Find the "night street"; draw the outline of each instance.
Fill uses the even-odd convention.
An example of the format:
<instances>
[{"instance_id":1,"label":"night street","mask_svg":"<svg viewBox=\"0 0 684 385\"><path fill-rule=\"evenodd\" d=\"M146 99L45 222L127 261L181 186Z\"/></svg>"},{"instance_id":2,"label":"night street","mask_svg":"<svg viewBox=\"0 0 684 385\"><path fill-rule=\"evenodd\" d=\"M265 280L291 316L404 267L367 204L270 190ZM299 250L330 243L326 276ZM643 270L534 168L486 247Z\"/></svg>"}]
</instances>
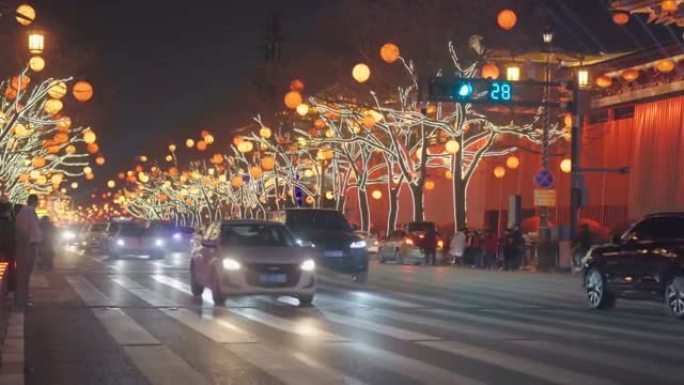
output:
<instances>
[{"instance_id":1,"label":"night street","mask_svg":"<svg viewBox=\"0 0 684 385\"><path fill-rule=\"evenodd\" d=\"M367 284L357 284L344 277L321 275L313 308L296 308L296 301L288 298L252 297L226 301L226 307L215 307L207 290L201 303L190 295L187 255L171 254L164 261L130 260L109 261L104 255L91 257L72 251L58 258L53 272L38 271L32 278L33 305L26 314L26 384L168 384L420 384L539 384L546 383L569 384L680 384L684 359L684 336L681 322L666 317L660 305L629 301L607 311L588 311L578 277L567 274L486 271L444 267L381 265L373 262Z\"/></svg>"}]
</instances>

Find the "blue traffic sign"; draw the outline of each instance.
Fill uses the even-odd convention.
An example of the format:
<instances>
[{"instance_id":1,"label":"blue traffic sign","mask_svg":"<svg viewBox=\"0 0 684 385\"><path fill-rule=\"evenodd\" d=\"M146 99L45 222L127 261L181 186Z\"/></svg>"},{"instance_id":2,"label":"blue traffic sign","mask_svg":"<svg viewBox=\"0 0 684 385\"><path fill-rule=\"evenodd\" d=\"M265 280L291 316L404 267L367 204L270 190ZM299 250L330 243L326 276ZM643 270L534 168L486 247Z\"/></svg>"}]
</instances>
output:
<instances>
[{"instance_id":1,"label":"blue traffic sign","mask_svg":"<svg viewBox=\"0 0 684 385\"><path fill-rule=\"evenodd\" d=\"M553 184L555 179L553 173L550 171L545 169L541 169L536 173L534 177L535 181L539 187L544 188L550 188Z\"/></svg>"}]
</instances>

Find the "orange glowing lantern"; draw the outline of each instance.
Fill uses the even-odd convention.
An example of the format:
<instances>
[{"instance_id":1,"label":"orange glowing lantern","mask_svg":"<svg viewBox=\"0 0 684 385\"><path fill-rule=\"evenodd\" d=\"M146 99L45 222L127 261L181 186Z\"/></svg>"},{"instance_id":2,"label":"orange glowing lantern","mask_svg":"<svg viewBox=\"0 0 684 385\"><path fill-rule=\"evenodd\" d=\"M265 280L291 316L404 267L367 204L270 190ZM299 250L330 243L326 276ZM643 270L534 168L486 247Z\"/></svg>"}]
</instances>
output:
<instances>
[{"instance_id":1,"label":"orange glowing lantern","mask_svg":"<svg viewBox=\"0 0 684 385\"><path fill-rule=\"evenodd\" d=\"M238 175L231 177L231 185L235 188L240 188L243 184L244 182L242 177Z\"/></svg>"},{"instance_id":2,"label":"orange glowing lantern","mask_svg":"<svg viewBox=\"0 0 684 385\"><path fill-rule=\"evenodd\" d=\"M373 127L376 123L376 120L372 114L366 114L363 119L363 125L368 128L369 128Z\"/></svg>"},{"instance_id":3,"label":"orange glowing lantern","mask_svg":"<svg viewBox=\"0 0 684 385\"><path fill-rule=\"evenodd\" d=\"M508 31L512 29L516 25L517 21L517 17L516 13L512 10L508 9L504 9L498 13L497 18L497 22L498 26L504 30Z\"/></svg>"},{"instance_id":4,"label":"orange glowing lantern","mask_svg":"<svg viewBox=\"0 0 684 385\"><path fill-rule=\"evenodd\" d=\"M400 58L400 51L398 46L392 43L385 43L380 49L380 58L387 63L393 63Z\"/></svg>"},{"instance_id":5,"label":"orange glowing lantern","mask_svg":"<svg viewBox=\"0 0 684 385\"><path fill-rule=\"evenodd\" d=\"M275 165L275 161L273 157L269 156L266 156L261 159L261 165L262 169L266 171L270 171L274 169Z\"/></svg>"},{"instance_id":6,"label":"orange glowing lantern","mask_svg":"<svg viewBox=\"0 0 684 385\"><path fill-rule=\"evenodd\" d=\"M602 88L606 88L610 87L613 83L613 79L611 77L604 75L597 77L596 81L596 85Z\"/></svg>"},{"instance_id":7,"label":"orange glowing lantern","mask_svg":"<svg viewBox=\"0 0 684 385\"><path fill-rule=\"evenodd\" d=\"M204 140L200 140L196 142L196 147L198 151L205 151L207 148L207 144Z\"/></svg>"},{"instance_id":8,"label":"orange glowing lantern","mask_svg":"<svg viewBox=\"0 0 684 385\"><path fill-rule=\"evenodd\" d=\"M284 98L284 103L286 107L293 110L297 108L303 101L303 99L300 93L296 91L291 91L287 93L286 94Z\"/></svg>"},{"instance_id":9,"label":"orange glowing lantern","mask_svg":"<svg viewBox=\"0 0 684 385\"><path fill-rule=\"evenodd\" d=\"M99 152L99 146L97 143L87 144L87 149L88 153L93 154L95 154Z\"/></svg>"},{"instance_id":10,"label":"orange glowing lantern","mask_svg":"<svg viewBox=\"0 0 684 385\"><path fill-rule=\"evenodd\" d=\"M662 0L660 4L661 10L665 12L673 12L677 11L678 7L678 2L675 0Z\"/></svg>"},{"instance_id":11,"label":"orange glowing lantern","mask_svg":"<svg viewBox=\"0 0 684 385\"><path fill-rule=\"evenodd\" d=\"M11 86L14 90L23 91L27 88L30 83L31 79L26 75L22 75L18 76L14 76L11 81Z\"/></svg>"},{"instance_id":12,"label":"orange glowing lantern","mask_svg":"<svg viewBox=\"0 0 684 385\"><path fill-rule=\"evenodd\" d=\"M431 179L426 179L424 183L424 189L428 191L434 190L435 186L435 182Z\"/></svg>"},{"instance_id":13,"label":"orange glowing lantern","mask_svg":"<svg viewBox=\"0 0 684 385\"><path fill-rule=\"evenodd\" d=\"M23 183L25 183L29 181L30 177L28 174L23 173L19 175L19 181Z\"/></svg>"},{"instance_id":14,"label":"orange glowing lantern","mask_svg":"<svg viewBox=\"0 0 684 385\"><path fill-rule=\"evenodd\" d=\"M518 168L520 164L520 159L515 156L509 156L506 161L506 166L510 169L516 169Z\"/></svg>"},{"instance_id":15,"label":"orange glowing lantern","mask_svg":"<svg viewBox=\"0 0 684 385\"><path fill-rule=\"evenodd\" d=\"M656 70L661 73L669 73L673 71L675 67L675 63L674 61L669 59L665 59L660 61L656 63Z\"/></svg>"},{"instance_id":16,"label":"orange glowing lantern","mask_svg":"<svg viewBox=\"0 0 684 385\"><path fill-rule=\"evenodd\" d=\"M382 191L378 190L374 190L371 194L372 198L376 200L380 200L382 197L383 196Z\"/></svg>"},{"instance_id":17,"label":"orange glowing lantern","mask_svg":"<svg viewBox=\"0 0 684 385\"><path fill-rule=\"evenodd\" d=\"M627 24L628 23L630 19L630 15L628 13L622 12L618 12L613 15L612 19L615 24L618 25L622 26Z\"/></svg>"},{"instance_id":18,"label":"orange glowing lantern","mask_svg":"<svg viewBox=\"0 0 684 385\"><path fill-rule=\"evenodd\" d=\"M67 145L65 149L65 153L70 155L75 153L76 151L76 147L73 145Z\"/></svg>"},{"instance_id":19,"label":"orange glowing lantern","mask_svg":"<svg viewBox=\"0 0 684 385\"><path fill-rule=\"evenodd\" d=\"M290 83L290 90L292 91L301 92L304 90L305 86L304 82L302 80L295 78Z\"/></svg>"},{"instance_id":20,"label":"orange glowing lantern","mask_svg":"<svg viewBox=\"0 0 684 385\"><path fill-rule=\"evenodd\" d=\"M320 119L318 119L314 121L314 127L321 129L325 127L326 126L324 121Z\"/></svg>"},{"instance_id":21,"label":"orange glowing lantern","mask_svg":"<svg viewBox=\"0 0 684 385\"><path fill-rule=\"evenodd\" d=\"M506 173L506 169L505 168L501 166L497 166L494 170L493 172L495 177L498 179L500 179L504 177Z\"/></svg>"},{"instance_id":22,"label":"orange glowing lantern","mask_svg":"<svg viewBox=\"0 0 684 385\"><path fill-rule=\"evenodd\" d=\"M315 201L314 197L310 196L307 196L305 200L308 205L312 205L316 202Z\"/></svg>"},{"instance_id":23,"label":"orange glowing lantern","mask_svg":"<svg viewBox=\"0 0 684 385\"><path fill-rule=\"evenodd\" d=\"M250 176L254 179L258 179L260 178L262 174L262 170L261 167L257 166L252 166L250 169Z\"/></svg>"},{"instance_id":24,"label":"orange glowing lantern","mask_svg":"<svg viewBox=\"0 0 684 385\"><path fill-rule=\"evenodd\" d=\"M75 83L72 89L72 94L76 100L82 103L86 102L92 99L94 91L92 86L89 82L83 81L79 81Z\"/></svg>"},{"instance_id":25,"label":"orange glowing lantern","mask_svg":"<svg viewBox=\"0 0 684 385\"><path fill-rule=\"evenodd\" d=\"M217 153L212 156L212 163L218 165L218 164L222 164L224 160L223 155Z\"/></svg>"},{"instance_id":26,"label":"orange glowing lantern","mask_svg":"<svg viewBox=\"0 0 684 385\"><path fill-rule=\"evenodd\" d=\"M627 69L629 70L625 70L622 74L622 78L627 81L630 82L637 80L639 77L639 71L635 69Z\"/></svg>"},{"instance_id":27,"label":"orange glowing lantern","mask_svg":"<svg viewBox=\"0 0 684 385\"><path fill-rule=\"evenodd\" d=\"M482 68L482 78L487 79L497 79L500 75L500 71L497 65L493 63L487 63L489 64L485 64Z\"/></svg>"},{"instance_id":28,"label":"orange glowing lantern","mask_svg":"<svg viewBox=\"0 0 684 385\"><path fill-rule=\"evenodd\" d=\"M40 156L35 156L32 160L32 165L35 169L39 169L45 166L46 164L46 159Z\"/></svg>"},{"instance_id":29,"label":"orange glowing lantern","mask_svg":"<svg viewBox=\"0 0 684 385\"><path fill-rule=\"evenodd\" d=\"M103 156L98 156L95 160L96 164L100 166L104 165L106 161L106 158Z\"/></svg>"}]
</instances>

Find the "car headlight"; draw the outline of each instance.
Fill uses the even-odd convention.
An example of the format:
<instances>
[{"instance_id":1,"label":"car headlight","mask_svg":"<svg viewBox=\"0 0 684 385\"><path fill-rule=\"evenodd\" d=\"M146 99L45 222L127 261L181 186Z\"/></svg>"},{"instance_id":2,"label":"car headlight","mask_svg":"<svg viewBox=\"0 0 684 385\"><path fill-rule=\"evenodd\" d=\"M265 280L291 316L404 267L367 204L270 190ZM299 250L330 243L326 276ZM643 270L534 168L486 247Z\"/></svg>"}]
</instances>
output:
<instances>
[{"instance_id":1,"label":"car headlight","mask_svg":"<svg viewBox=\"0 0 684 385\"><path fill-rule=\"evenodd\" d=\"M118 239L116 242L117 245L119 246L123 246L125 245L125 241L121 239Z\"/></svg>"},{"instance_id":2,"label":"car headlight","mask_svg":"<svg viewBox=\"0 0 684 385\"><path fill-rule=\"evenodd\" d=\"M222 262L223 268L226 270L233 271L240 270L241 268L241 263L238 261L232 258L224 258Z\"/></svg>"},{"instance_id":3,"label":"car headlight","mask_svg":"<svg viewBox=\"0 0 684 385\"><path fill-rule=\"evenodd\" d=\"M314 271L316 266L315 261L312 259L308 259L301 263L300 268L304 271Z\"/></svg>"},{"instance_id":4,"label":"car headlight","mask_svg":"<svg viewBox=\"0 0 684 385\"><path fill-rule=\"evenodd\" d=\"M62 233L62 237L66 240L71 240L75 239L76 235L73 231L66 231Z\"/></svg>"},{"instance_id":5,"label":"car headlight","mask_svg":"<svg viewBox=\"0 0 684 385\"><path fill-rule=\"evenodd\" d=\"M180 233L176 233L173 235L173 239L178 241L179 240L183 237L182 236Z\"/></svg>"},{"instance_id":6,"label":"car headlight","mask_svg":"<svg viewBox=\"0 0 684 385\"><path fill-rule=\"evenodd\" d=\"M358 241L353 242L350 244L350 248L366 248L367 246L367 245L366 241L362 240L360 240Z\"/></svg>"},{"instance_id":7,"label":"car headlight","mask_svg":"<svg viewBox=\"0 0 684 385\"><path fill-rule=\"evenodd\" d=\"M156 239L155 242L155 246L158 247L162 247L164 246L164 242L163 239Z\"/></svg>"}]
</instances>

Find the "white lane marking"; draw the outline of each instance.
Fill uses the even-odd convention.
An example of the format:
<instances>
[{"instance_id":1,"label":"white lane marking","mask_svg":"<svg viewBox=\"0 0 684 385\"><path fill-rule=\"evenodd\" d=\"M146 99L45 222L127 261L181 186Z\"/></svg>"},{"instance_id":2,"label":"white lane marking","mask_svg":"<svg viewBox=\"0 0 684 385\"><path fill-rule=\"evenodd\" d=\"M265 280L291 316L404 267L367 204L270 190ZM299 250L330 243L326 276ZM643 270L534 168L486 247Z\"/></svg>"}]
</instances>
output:
<instances>
[{"instance_id":1,"label":"white lane marking","mask_svg":"<svg viewBox=\"0 0 684 385\"><path fill-rule=\"evenodd\" d=\"M29 287L32 289L46 289L50 287L49 283L45 275L34 273L30 278Z\"/></svg>"},{"instance_id":2,"label":"white lane marking","mask_svg":"<svg viewBox=\"0 0 684 385\"><path fill-rule=\"evenodd\" d=\"M326 311L325 310L324 315L327 320L353 327L367 330L376 333L407 341L422 340L440 340L441 338L400 328L385 325L355 317L350 317Z\"/></svg>"},{"instance_id":3,"label":"white lane marking","mask_svg":"<svg viewBox=\"0 0 684 385\"><path fill-rule=\"evenodd\" d=\"M347 341L347 339L335 334L324 331L312 324L312 320L302 319L295 321L280 317L274 316L265 312L255 309L226 309L227 311L237 315L282 331L299 335L305 337L328 341Z\"/></svg>"},{"instance_id":4,"label":"white lane marking","mask_svg":"<svg viewBox=\"0 0 684 385\"><path fill-rule=\"evenodd\" d=\"M308 366L314 368L324 370L329 373L330 376L340 377L342 380L342 384L347 385L365 385L365 383L356 378L346 374L345 373L331 367L329 367L315 360L309 356L301 352L295 351L290 352L292 357L298 360Z\"/></svg>"},{"instance_id":5,"label":"white lane marking","mask_svg":"<svg viewBox=\"0 0 684 385\"><path fill-rule=\"evenodd\" d=\"M225 348L238 356L242 359L251 363L260 369L270 374L284 383L290 385L313 384L319 385L360 384L358 380L350 378L334 369L329 368L322 364L314 361L308 357L300 353L286 352L280 351L272 347L260 344L227 345Z\"/></svg>"},{"instance_id":6,"label":"white lane marking","mask_svg":"<svg viewBox=\"0 0 684 385\"><path fill-rule=\"evenodd\" d=\"M564 385L575 385L579 384L588 385L602 385L615 384L614 382L558 367L542 363L529 359L493 350L482 348L474 345L466 344L454 341L426 341L424 342L417 342L421 345L467 358L483 362L527 375L539 378L552 383Z\"/></svg>"},{"instance_id":7,"label":"white lane marking","mask_svg":"<svg viewBox=\"0 0 684 385\"><path fill-rule=\"evenodd\" d=\"M132 361L146 377L152 385L185 385L189 384L198 385L209 385L208 381L199 373L180 357L164 346L127 346L123 348Z\"/></svg>"},{"instance_id":8,"label":"white lane marking","mask_svg":"<svg viewBox=\"0 0 684 385\"><path fill-rule=\"evenodd\" d=\"M161 343L146 330L127 315L120 308L92 308L94 314L107 330L109 333L119 345L158 345Z\"/></svg>"},{"instance_id":9,"label":"white lane marking","mask_svg":"<svg viewBox=\"0 0 684 385\"><path fill-rule=\"evenodd\" d=\"M510 341L511 343L554 354L570 357L575 359L588 361L602 365L613 367L645 374L649 376L660 378L667 380L681 377L682 371L680 367L669 366L654 362L641 359L637 359L622 355L596 351L596 349L568 345L551 341L539 340L520 340L516 341Z\"/></svg>"},{"instance_id":10,"label":"white lane marking","mask_svg":"<svg viewBox=\"0 0 684 385\"><path fill-rule=\"evenodd\" d=\"M361 361L374 367L378 366L388 370L410 378L419 383L435 385L441 384L478 385L484 384L484 382L453 372L427 364L418 360L373 347L359 342L345 344L333 344L329 346L330 349L342 351L347 350L352 350L357 361Z\"/></svg>"},{"instance_id":11,"label":"white lane marking","mask_svg":"<svg viewBox=\"0 0 684 385\"><path fill-rule=\"evenodd\" d=\"M193 296L190 285L177 279L171 277L166 275L157 274L150 276L155 280L161 283L171 287L188 295ZM203 303L209 304L213 305L214 303L210 293L205 289L201 298Z\"/></svg>"},{"instance_id":12,"label":"white lane marking","mask_svg":"<svg viewBox=\"0 0 684 385\"><path fill-rule=\"evenodd\" d=\"M91 284L91 283L81 276L66 276L65 279L81 298L88 306L114 306L114 301L105 295Z\"/></svg>"},{"instance_id":13,"label":"white lane marking","mask_svg":"<svg viewBox=\"0 0 684 385\"><path fill-rule=\"evenodd\" d=\"M151 290L147 289L133 280L122 276L120 276L111 279L116 283L144 301L155 307L176 307L177 305L170 299L160 295Z\"/></svg>"},{"instance_id":14,"label":"white lane marking","mask_svg":"<svg viewBox=\"0 0 684 385\"><path fill-rule=\"evenodd\" d=\"M225 320L219 318L215 318L209 314L204 314L200 315L186 309L173 310L171 309L160 309L163 313L203 335L213 341L219 343L251 343L258 342L258 338L239 327Z\"/></svg>"}]
</instances>

